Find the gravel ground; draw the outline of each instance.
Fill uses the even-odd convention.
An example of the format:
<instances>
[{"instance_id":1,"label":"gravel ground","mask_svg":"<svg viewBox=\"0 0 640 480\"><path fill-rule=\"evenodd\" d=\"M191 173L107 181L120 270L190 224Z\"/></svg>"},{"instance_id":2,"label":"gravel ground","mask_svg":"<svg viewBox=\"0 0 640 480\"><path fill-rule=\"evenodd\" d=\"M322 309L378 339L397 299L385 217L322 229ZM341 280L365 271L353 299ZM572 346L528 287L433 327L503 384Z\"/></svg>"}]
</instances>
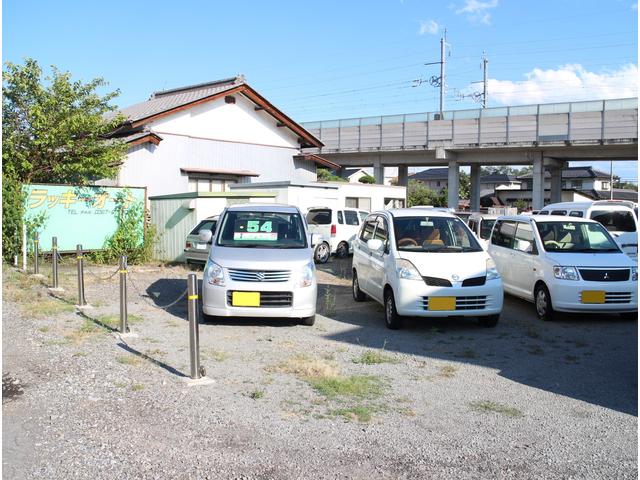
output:
<instances>
[{"instance_id":1,"label":"gravel ground","mask_svg":"<svg viewBox=\"0 0 640 480\"><path fill-rule=\"evenodd\" d=\"M61 300L50 298L43 282L3 267L3 471L5 478L90 479L133 478L352 479L501 478L637 478L637 323L609 317L564 316L556 322L543 324L535 318L532 305L507 296L501 321L495 329L482 329L473 320L409 320L403 331L386 330L381 307L371 301L356 305L350 298L349 260L332 260L319 271L318 318L313 328L281 320L242 319L200 325L201 358L213 385L188 386L189 355L185 300L163 311L151 305L167 305L185 290L187 270L182 267L133 267L131 279L144 298L131 287L129 307L133 336L122 338L111 330L118 317L118 277L104 281L87 274L86 299L94 307L83 315L74 312L75 276L72 266L63 267ZM106 278L115 268L89 267L90 271ZM337 384L362 387L343 391Z\"/></svg>"}]
</instances>

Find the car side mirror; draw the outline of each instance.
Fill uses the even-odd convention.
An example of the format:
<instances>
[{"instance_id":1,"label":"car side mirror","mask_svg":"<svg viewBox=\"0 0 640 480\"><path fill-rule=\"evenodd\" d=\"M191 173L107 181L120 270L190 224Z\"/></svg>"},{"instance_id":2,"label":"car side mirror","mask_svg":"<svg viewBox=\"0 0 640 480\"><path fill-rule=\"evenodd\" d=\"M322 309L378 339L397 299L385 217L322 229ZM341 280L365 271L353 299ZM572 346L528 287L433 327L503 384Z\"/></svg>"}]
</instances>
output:
<instances>
[{"instance_id":1,"label":"car side mirror","mask_svg":"<svg viewBox=\"0 0 640 480\"><path fill-rule=\"evenodd\" d=\"M314 247L318 245L322 242L322 235L317 233L312 233L311 236L311 246Z\"/></svg>"},{"instance_id":2,"label":"car side mirror","mask_svg":"<svg viewBox=\"0 0 640 480\"><path fill-rule=\"evenodd\" d=\"M370 250L375 251L381 252L383 250L384 246L383 241L379 239L371 239L367 241L367 245Z\"/></svg>"},{"instance_id":3,"label":"car side mirror","mask_svg":"<svg viewBox=\"0 0 640 480\"><path fill-rule=\"evenodd\" d=\"M207 244L211 243L212 239L212 233L210 229L203 229L198 232L199 241L203 243L207 243Z\"/></svg>"}]
</instances>

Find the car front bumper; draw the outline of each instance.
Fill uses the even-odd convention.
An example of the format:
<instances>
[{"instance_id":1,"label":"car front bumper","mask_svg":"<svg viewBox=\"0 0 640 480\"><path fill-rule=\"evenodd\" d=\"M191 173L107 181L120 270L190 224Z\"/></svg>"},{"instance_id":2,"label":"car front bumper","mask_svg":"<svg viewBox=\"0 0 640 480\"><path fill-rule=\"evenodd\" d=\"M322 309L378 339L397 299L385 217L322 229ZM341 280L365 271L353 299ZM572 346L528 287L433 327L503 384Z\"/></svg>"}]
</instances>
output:
<instances>
[{"instance_id":1,"label":"car front bumper","mask_svg":"<svg viewBox=\"0 0 640 480\"><path fill-rule=\"evenodd\" d=\"M611 282L574 282L566 280L562 280L549 285L553 309L558 311L571 312L606 312L613 313L638 311L637 293L638 283L633 281ZM584 291L605 291L605 303L583 303L581 299Z\"/></svg>"},{"instance_id":2,"label":"car front bumper","mask_svg":"<svg viewBox=\"0 0 640 480\"><path fill-rule=\"evenodd\" d=\"M429 286L422 282L411 280L399 280L399 286L394 293L397 311L399 315L406 316L436 317L471 316L486 316L498 314L502 311L503 301L503 289L501 279L486 281L485 285L466 287L457 286L449 287L437 287ZM430 310L430 300L439 297L455 297L455 308L446 310Z\"/></svg>"}]
</instances>

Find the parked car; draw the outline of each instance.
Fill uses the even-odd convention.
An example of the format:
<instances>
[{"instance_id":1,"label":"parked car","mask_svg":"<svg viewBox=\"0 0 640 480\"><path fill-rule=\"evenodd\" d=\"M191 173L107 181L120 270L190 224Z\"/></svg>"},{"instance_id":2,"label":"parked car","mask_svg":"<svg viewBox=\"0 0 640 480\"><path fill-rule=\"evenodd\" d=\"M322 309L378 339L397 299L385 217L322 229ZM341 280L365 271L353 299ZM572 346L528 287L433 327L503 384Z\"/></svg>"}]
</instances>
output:
<instances>
[{"instance_id":1,"label":"parked car","mask_svg":"<svg viewBox=\"0 0 640 480\"><path fill-rule=\"evenodd\" d=\"M625 253L637 261L638 249L638 229L637 218L634 211L634 204L631 202L611 200L583 202L565 202L546 205L538 215L566 215L579 218L589 218L598 221L606 228Z\"/></svg>"},{"instance_id":2,"label":"parked car","mask_svg":"<svg viewBox=\"0 0 640 480\"><path fill-rule=\"evenodd\" d=\"M490 237L492 228L499 215L490 214L474 213L470 217L467 223L469 227L479 240L484 249L486 250L488 246L488 241Z\"/></svg>"},{"instance_id":3,"label":"parked car","mask_svg":"<svg viewBox=\"0 0 640 480\"><path fill-rule=\"evenodd\" d=\"M228 206L221 215L204 272L202 286L202 312L206 320L214 320L218 317L258 317L265 318L278 317L299 318L304 325L313 325L315 320L317 287L312 247L319 239L317 235L309 235L301 212L294 206L248 204ZM205 243L211 240L211 230L201 230L200 240Z\"/></svg>"},{"instance_id":4,"label":"parked car","mask_svg":"<svg viewBox=\"0 0 640 480\"><path fill-rule=\"evenodd\" d=\"M215 230L219 216L215 215L207 218L199 222L190 232L187 236L184 250L185 256L185 260L187 264L198 263L206 263L208 257L211 244L200 241L199 232L202 230L210 230L212 234L216 231Z\"/></svg>"},{"instance_id":5,"label":"parked car","mask_svg":"<svg viewBox=\"0 0 640 480\"><path fill-rule=\"evenodd\" d=\"M464 222L467 223L469 219L473 213L468 211L455 211L454 214Z\"/></svg>"},{"instance_id":6,"label":"parked car","mask_svg":"<svg viewBox=\"0 0 640 480\"><path fill-rule=\"evenodd\" d=\"M351 208L334 209L327 207L313 207L308 210L306 217L310 232L319 234L324 239L314 248L314 259L316 263L327 263L331 254L342 258L352 253L352 242L359 230L363 220L369 212Z\"/></svg>"},{"instance_id":7,"label":"parked car","mask_svg":"<svg viewBox=\"0 0 640 480\"><path fill-rule=\"evenodd\" d=\"M489 252L495 261L503 281L505 292L535 303L536 313L541 320L552 320L556 311L569 312L619 313L624 317L637 318L637 264L623 253L610 234L599 222L584 218L550 215L525 216L525 215L499 217L494 225L489 245Z\"/></svg>"},{"instance_id":8,"label":"parked car","mask_svg":"<svg viewBox=\"0 0 640 480\"><path fill-rule=\"evenodd\" d=\"M421 209L410 208L376 212L369 215L354 242L352 294L356 301L363 301L367 296L384 305L385 321L388 328L396 329L401 327L404 316L436 317L465 316L479 317L480 325L492 327L497 324L503 303L502 281L493 261L480 245L465 223L452 213L430 208Z\"/></svg>"}]
</instances>

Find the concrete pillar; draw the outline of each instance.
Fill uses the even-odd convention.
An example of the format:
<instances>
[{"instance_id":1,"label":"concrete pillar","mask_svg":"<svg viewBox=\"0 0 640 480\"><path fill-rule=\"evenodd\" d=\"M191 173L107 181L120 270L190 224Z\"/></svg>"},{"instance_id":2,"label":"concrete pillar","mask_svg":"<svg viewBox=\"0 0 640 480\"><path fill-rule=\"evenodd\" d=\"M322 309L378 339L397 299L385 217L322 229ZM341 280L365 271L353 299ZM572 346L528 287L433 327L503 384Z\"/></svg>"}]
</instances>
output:
<instances>
[{"instance_id":1,"label":"concrete pillar","mask_svg":"<svg viewBox=\"0 0 640 480\"><path fill-rule=\"evenodd\" d=\"M373 166L374 170L374 175L376 183L381 185L384 184L384 166L382 165L380 160L378 159L379 160L375 161Z\"/></svg>"},{"instance_id":2,"label":"concrete pillar","mask_svg":"<svg viewBox=\"0 0 640 480\"><path fill-rule=\"evenodd\" d=\"M559 166L551 166L549 168L551 176L550 188L551 190L550 195L550 199L551 203L557 203L562 201L562 181L561 176L562 168Z\"/></svg>"},{"instance_id":3,"label":"concrete pillar","mask_svg":"<svg viewBox=\"0 0 640 480\"><path fill-rule=\"evenodd\" d=\"M481 165L477 164L472 164L470 172L470 210L477 212L480 210L480 191Z\"/></svg>"},{"instance_id":4,"label":"concrete pillar","mask_svg":"<svg viewBox=\"0 0 640 480\"><path fill-rule=\"evenodd\" d=\"M448 165L448 199L447 206L456 210L458 209L459 199L459 166L457 160L451 158Z\"/></svg>"},{"instance_id":5,"label":"concrete pillar","mask_svg":"<svg viewBox=\"0 0 640 480\"><path fill-rule=\"evenodd\" d=\"M532 199L532 209L538 210L544 207L544 169L543 160L541 157L533 158Z\"/></svg>"},{"instance_id":6,"label":"concrete pillar","mask_svg":"<svg viewBox=\"0 0 640 480\"><path fill-rule=\"evenodd\" d=\"M408 186L408 166L406 165L399 165L398 168L398 181L397 185L402 186Z\"/></svg>"}]
</instances>

